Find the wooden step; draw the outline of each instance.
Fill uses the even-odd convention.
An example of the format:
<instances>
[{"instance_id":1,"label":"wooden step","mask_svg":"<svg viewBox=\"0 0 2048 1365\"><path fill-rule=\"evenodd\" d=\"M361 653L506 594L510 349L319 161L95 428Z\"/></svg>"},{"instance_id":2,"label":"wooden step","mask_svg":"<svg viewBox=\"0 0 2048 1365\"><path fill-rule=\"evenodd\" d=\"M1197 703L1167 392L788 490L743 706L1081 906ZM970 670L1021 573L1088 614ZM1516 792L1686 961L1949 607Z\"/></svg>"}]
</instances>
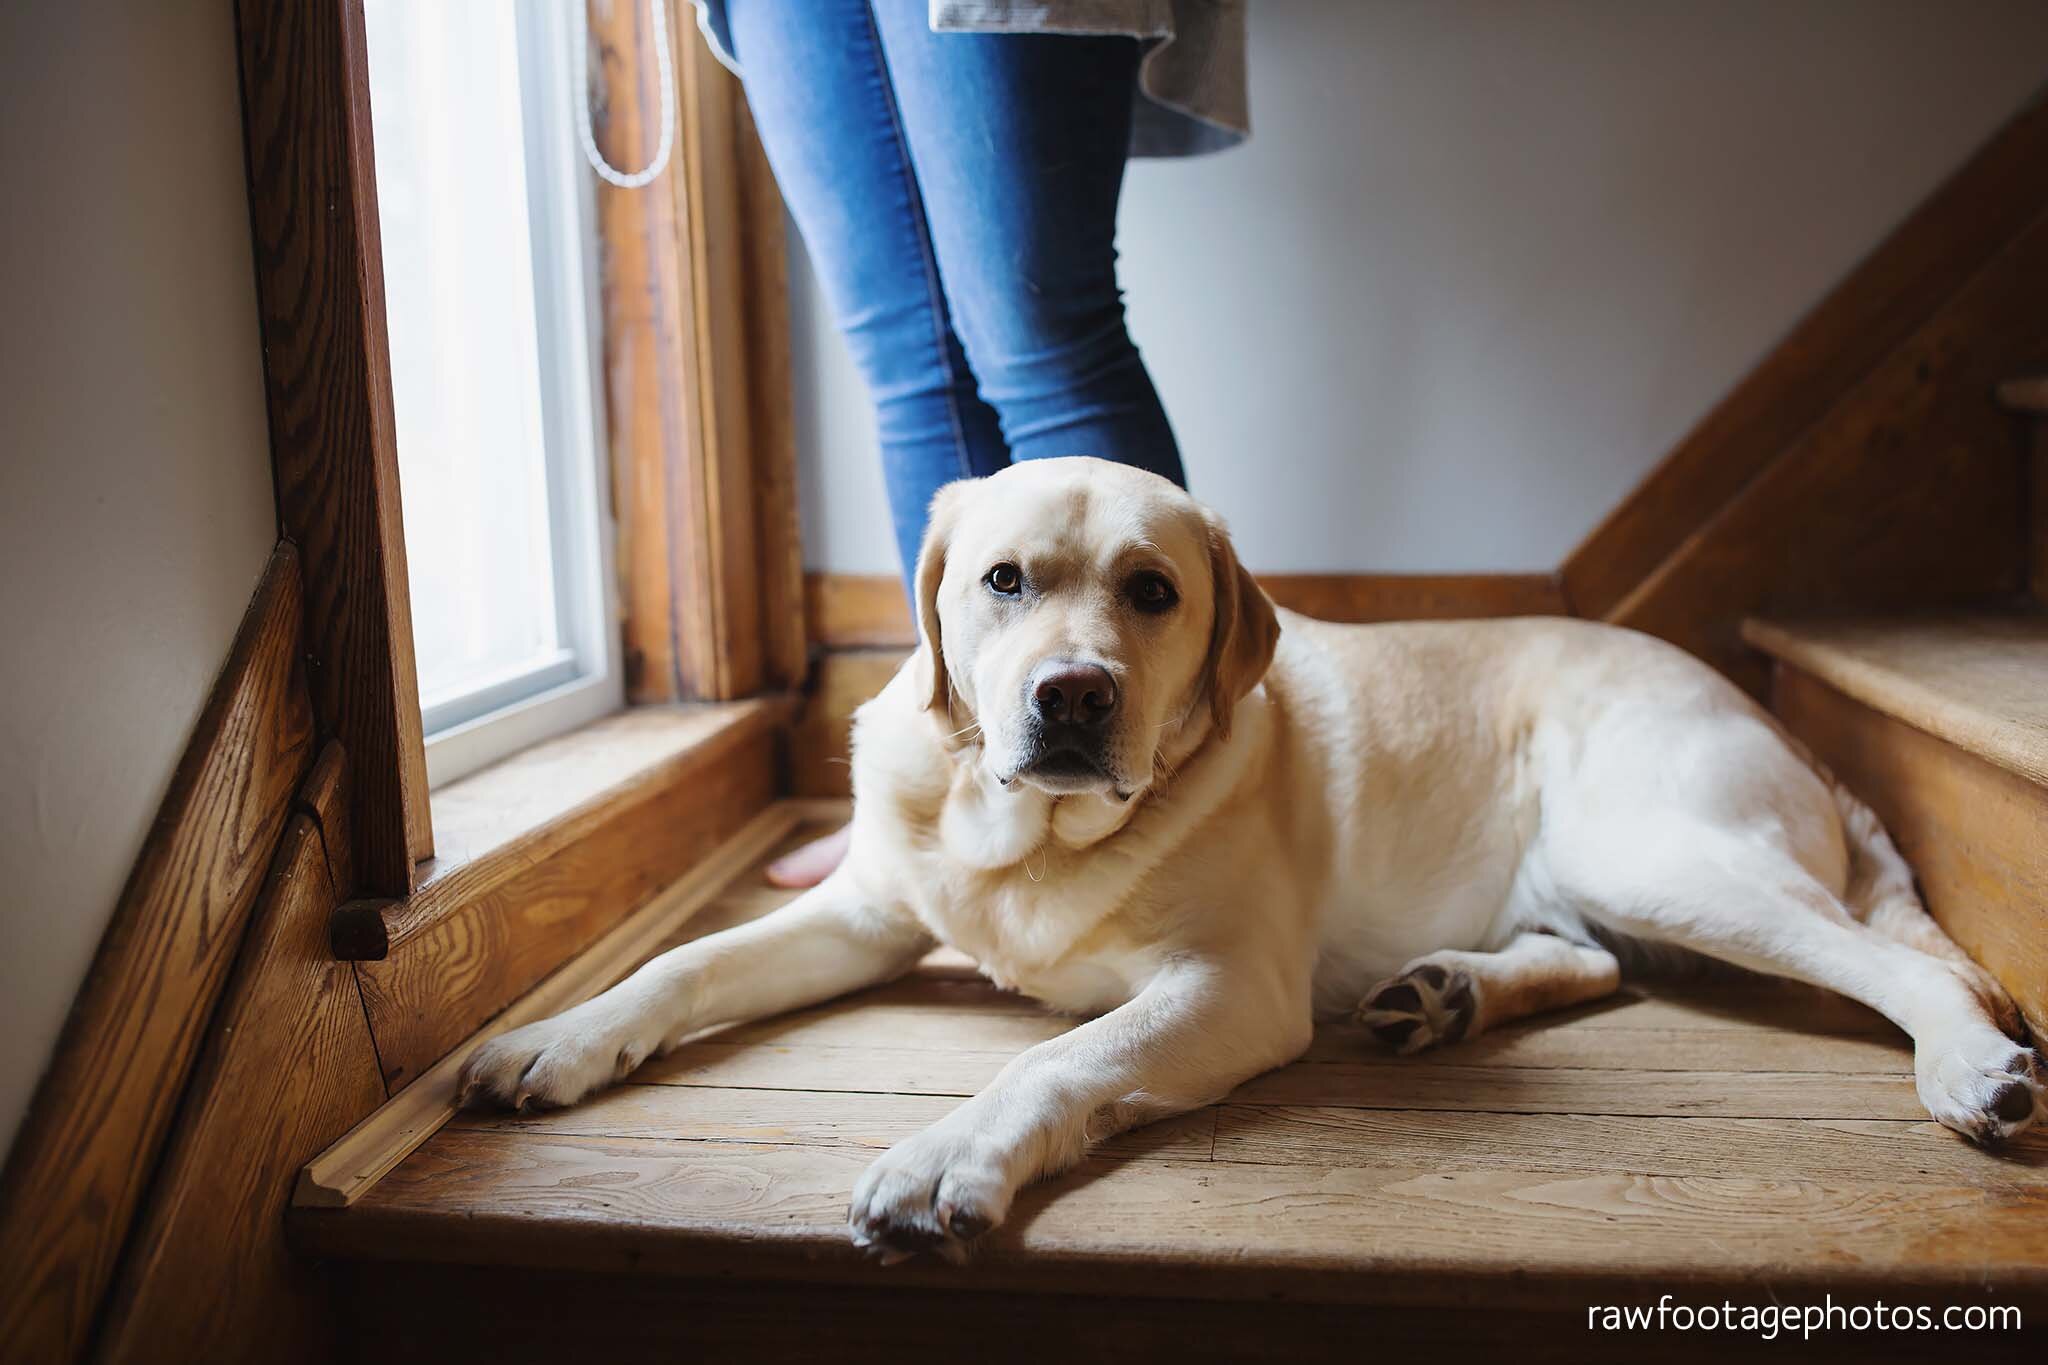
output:
<instances>
[{"instance_id":1,"label":"wooden step","mask_svg":"<svg viewBox=\"0 0 2048 1365\"><path fill-rule=\"evenodd\" d=\"M1917 873L1928 907L1949 933L2000 979L2044 1037L2048 1027L2048 614L2017 610L1872 619L1745 622L1744 639L1774 658L1773 709L1880 817Z\"/></svg>"},{"instance_id":2,"label":"wooden step","mask_svg":"<svg viewBox=\"0 0 2048 1365\"><path fill-rule=\"evenodd\" d=\"M770 1360L818 1342L812 1302L862 1319L848 1359L882 1358L950 1333L979 1359L1015 1359L1046 1338L989 1331L1032 1310L1121 1324L1210 1358L1248 1356L1300 1336L1431 1320L1438 1345L1554 1331L1582 1358L1603 1358L1582 1325L1587 1304L1656 1301L1767 1303L1800 1294L2025 1304L2030 1320L2048 1320L2048 1135L2030 1135L1997 1156L1971 1147L1928 1120L1916 1101L1906 1040L1860 1005L1793 985L1740 977L1639 991L1417 1058L1393 1058L1349 1026L1324 1027L1304 1060L1247 1084L1224 1103L1101 1143L1079 1169L1030 1190L968 1266L871 1264L847 1242L844 1219L854 1181L879 1152L946 1113L1019 1050L1071 1026L938 957L904 981L832 1004L697 1039L593 1101L551 1114L463 1114L347 1208L296 1207L290 1229L303 1250L349 1264L358 1321L386 1322L378 1359L433 1358L381 1352L396 1340L451 1340L458 1328L418 1335L454 1295L496 1283L510 1319L574 1313L579 1332L667 1350L746 1335ZM762 888L756 862L693 919L684 936L762 914L785 898ZM688 1310L650 1317L657 1281L688 1297ZM829 828L837 813L813 806L789 843ZM1641 1349L1624 1336L1605 1344L1622 1359ZM482 1277L427 1265L494 1268Z\"/></svg>"},{"instance_id":3,"label":"wooden step","mask_svg":"<svg viewBox=\"0 0 2048 1365\"><path fill-rule=\"evenodd\" d=\"M2048 785L2048 614L2015 611L1790 622L1751 620L1744 624L1744 639L1755 647L1870 707L2034 782Z\"/></svg>"}]
</instances>

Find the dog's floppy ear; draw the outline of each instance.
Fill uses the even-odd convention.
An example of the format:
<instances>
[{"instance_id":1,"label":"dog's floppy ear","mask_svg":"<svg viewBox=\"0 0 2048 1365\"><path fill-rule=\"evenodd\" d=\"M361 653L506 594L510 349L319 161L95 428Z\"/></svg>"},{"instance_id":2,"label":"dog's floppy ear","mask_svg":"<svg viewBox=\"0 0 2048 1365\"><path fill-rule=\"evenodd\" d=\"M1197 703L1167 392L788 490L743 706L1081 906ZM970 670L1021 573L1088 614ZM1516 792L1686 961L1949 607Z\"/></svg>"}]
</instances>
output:
<instances>
[{"instance_id":1,"label":"dog's floppy ear","mask_svg":"<svg viewBox=\"0 0 2048 1365\"><path fill-rule=\"evenodd\" d=\"M934 496L928 514L926 530L914 574L914 589L919 639L918 665L926 696L923 709L950 709L951 680L943 656L937 597L943 577L951 534L966 493L975 480L962 480L942 486Z\"/></svg>"},{"instance_id":2,"label":"dog's floppy ear","mask_svg":"<svg viewBox=\"0 0 2048 1365\"><path fill-rule=\"evenodd\" d=\"M1203 676L1217 738L1228 738L1234 706L1263 678L1274 657L1280 629L1274 606L1253 577L1239 562L1223 523L1212 514L1206 516L1214 595L1215 616Z\"/></svg>"}]
</instances>

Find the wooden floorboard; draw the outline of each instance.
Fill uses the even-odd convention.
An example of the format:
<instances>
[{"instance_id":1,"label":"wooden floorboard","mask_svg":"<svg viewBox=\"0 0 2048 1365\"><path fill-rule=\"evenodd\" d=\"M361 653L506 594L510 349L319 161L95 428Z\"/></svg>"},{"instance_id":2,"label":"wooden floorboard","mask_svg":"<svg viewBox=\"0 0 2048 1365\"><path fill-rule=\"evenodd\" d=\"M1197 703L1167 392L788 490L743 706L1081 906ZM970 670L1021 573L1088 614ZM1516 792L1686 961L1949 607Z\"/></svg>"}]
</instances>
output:
<instances>
[{"instance_id":1,"label":"wooden floorboard","mask_svg":"<svg viewBox=\"0 0 2048 1365\"><path fill-rule=\"evenodd\" d=\"M940 957L903 981L812 1010L702 1035L587 1104L543 1115L464 1114L347 1211L300 1210L294 1232L306 1249L349 1257L1053 1294L1284 1297L1331 1303L1500 1303L1555 1309L1561 1295L1714 1288L1984 1292L2048 1308L2048 1138L2030 1137L1997 1154L1976 1150L1928 1120L1915 1096L1906 1040L1871 1011L1810 989L1738 975L1632 986L1623 996L1415 1058L1392 1057L1346 1023L1324 1026L1304 1060L1250 1082L1222 1104L1100 1144L1079 1169L1030 1191L969 1267L871 1265L846 1242L843 1218L853 1183L877 1153L945 1114L1021 1050L1073 1026ZM765 913L789 897L763 887L753 869L688 924L684 938ZM794 831L788 845L822 831L829 819Z\"/></svg>"},{"instance_id":2,"label":"wooden floorboard","mask_svg":"<svg viewBox=\"0 0 2048 1365\"><path fill-rule=\"evenodd\" d=\"M986 1288L1257 1296L1280 1290L1311 1300L1425 1300L1456 1282L1489 1282L1502 1303L1551 1302L1559 1287L1834 1285L1839 1292L1880 1285L1954 1289L1986 1283L2035 1305L2048 1304L2048 1193L2039 1186L1941 1175L1904 1179L1879 1166L1854 1179L1717 1173L1708 1160L1696 1174L1674 1175L1463 1167L1448 1151L1407 1169L1090 1158L1074 1171L1027 1191L966 1273ZM846 1243L845 1202L871 1151L798 1146L576 1137L447 1129L351 1209L301 1221L310 1247L331 1254L650 1271L917 1282L941 1267L884 1272Z\"/></svg>"}]
</instances>

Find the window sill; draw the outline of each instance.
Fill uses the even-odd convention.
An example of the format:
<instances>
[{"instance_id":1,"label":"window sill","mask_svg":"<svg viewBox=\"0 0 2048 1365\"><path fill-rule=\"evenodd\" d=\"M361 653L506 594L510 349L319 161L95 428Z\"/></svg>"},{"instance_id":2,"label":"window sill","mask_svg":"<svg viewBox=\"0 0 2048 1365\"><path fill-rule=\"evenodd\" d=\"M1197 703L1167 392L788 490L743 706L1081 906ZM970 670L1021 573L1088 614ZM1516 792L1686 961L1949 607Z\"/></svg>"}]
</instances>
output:
<instances>
[{"instance_id":1,"label":"window sill","mask_svg":"<svg viewBox=\"0 0 2048 1365\"><path fill-rule=\"evenodd\" d=\"M501 891L518 878L585 839L598 838L648 805L700 782L727 762L747 761L748 744L788 721L793 703L779 699L628 708L535 746L431 794L436 856L420 864L417 888L404 900L357 900L340 907L332 923L333 954L341 960L381 961L437 924Z\"/></svg>"}]
</instances>

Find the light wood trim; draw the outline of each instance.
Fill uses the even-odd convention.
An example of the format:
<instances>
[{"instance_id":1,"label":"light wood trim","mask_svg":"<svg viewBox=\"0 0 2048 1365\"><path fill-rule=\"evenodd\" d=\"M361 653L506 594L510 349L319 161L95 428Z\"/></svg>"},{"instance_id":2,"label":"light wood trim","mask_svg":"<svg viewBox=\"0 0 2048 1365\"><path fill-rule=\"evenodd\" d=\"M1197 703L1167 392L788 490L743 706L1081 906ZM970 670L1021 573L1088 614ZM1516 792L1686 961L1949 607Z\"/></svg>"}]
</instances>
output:
<instances>
[{"instance_id":1,"label":"light wood trim","mask_svg":"<svg viewBox=\"0 0 2048 1365\"><path fill-rule=\"evenodd\" d=\"M2048 104L2038 100L2018 115L1907 219L1710 412L1571 554L1561 570L1575 611L1590 618L1608 618L1659 568L1786 451L1829 413L2048 206Z\"/></svg>"},{"instance_id":2,"label":"light wood trim","mask_svg":"<svg viewBox=\"0 0 2048 1365\"><path fill-rule=\"evenodd\" d=\"M1351 623L1567 614L1569 608L1561 583L1554 574L1263 574L1258 579L1277 605L1322 620Z\"/></svg>"},{"instance_id":3,"label":"light wood trim","mask_svg":"<svg viewBox=\"0 0 2048 1365\"><path fill-rule=\"evenodd\" d=\"M912 622L902 580L892 575L808 572L804 581L806 624L809 639L826 650L909 649L916 645L916 629Z\"/></svg>"},{"instance_id":4,"label":"light wood trim","mask_svg":"<svg viewBox=\"0 0 2048 1365\"><path fill-rule=\"evenodd\" d=\"M142 1365L165 1360L251 1360L274 1356L287 1342L294 1360L318 1360L336 1337L323 1282L292 1263L282 1221L298 1166L384 1101L384 1090L351 968L326 953L326 925L336 897L319 824L304 811L293 815L205 1047L98 1338L94 1359L108 1365ZM324 764L305 798L323 803L346 797L345 784L328 780Z\"/></svg>"},{"instance_id":5,"label":"light wood trim","mask_svg":"<svg viewBox=\"0 0 2048 1365\"><path fill-rule=\"evenodd\" d=\"M297 553L284 544L271 557L118 903L0 1180L0 1335L12 1359L50 1361L72 1360L81 1349L191 1067L313 752L313 709L299 661L301 608Z\"/></svg>"},{"instance_id":6,"label":"light wood trim","mask_svg":"<svg viewBox=\"0 0 2048 1365\"><path fill-rule=\"evenodd\" d=\"M2037 1038L2048 1036L2048 838L2048 789L1931 734L1873 709L1794 666L1779 665L1773 687L1773 709L1881 819L1914 871L1929 910L1951 937L1999 979L2023 1010Z\"/></svg>"},{"instance_id":7,"label":"light wood trim","mask_svg":"<svg viewBox=\"0 0 2048 1365\"><path fill-rule=\"evenodd\" d=\"M1261 574L1260 584L1278 605L1323 620L1360 623L1412 619L1455 619L1500 616L1566 614L1569 610L1559 578L1549 574ZM805 576L805 610L810 639L828 649L911 648L917 642L900 579L893 576L813 572Z\"/></svg>"},{"instance_id":8,"label":"light wood trim","mask_svg":"<svg viewBox=\"0 0 2048 1365\"><path fill-rule=\"evenodd\" d=\"M238 0L237 15L253 242L276 490L282 532L301 552L310 682L321 731L342 741L356 770L351 824L358 875L377 893L400 896L411 889L414 863L433 852L399 497L362 0Z\"/></svg>"},{"instance_id":9,"label":"light wood trim","mask_svg":"<svg viewBox=\"0 0 2048 1365\"><path fill-rule=\"evenodd\" d=\"M775 798L776 734L762 723L738 731L715 748L701 746L671 770L675 780L639 786L630 799L613 803L583 831L566 839L551 853L518 859L503 878L447 902L445 912L406 927L383 960L357 962L357 975L389 1091L396 1092L591 942L707 856Z\"/></svg>"},{"instance_id":10,"label":"light wood trim","mask_svg":"<svg viewBox=\"0 0 2048 1365\"><path fill-rule=\"evenodd\" d=\"M1744 639L1754 647L1870 707L2033 782L2048 787L2048 616L2018 611L1932 614L1910 617L1783 622L1753 619L1744 623Z\"/></svg>"},{"instance_id":11,"label":"light wood trim","mask_svg":"<svg viewBox=\"0 0 2048 1365\"><path fill-rule=\"evenodd\" d=\"M801 686L808 665L795 425L784 204L740 89L728 87L733 98L739 178L740 243L744 270L746 369L750 399L752 472L760 563L763 687L790 691Z\"/></svg>"},{"instance_id":12,"label":"light wood trim","mask_svg":"<svg viewBox=\"0 0 2048 1365\"><path fill-rule=\"evenodd\" d=\"M471 1036L303 1168L294 1202L303 1207L343 1207L355 1201L454 1115L455 1081L463 1060L481 1043L501 1032L559 1012L609 986L642 961L731 881L803 820L803 811L779 805L767 808L656 899L642 907Z\"/></svg>"},{"instance_id":13,"label":"light wood trim","mask_svg":"<svg viewBox=\"0 0 2048 1365\"><path fill-rule=\"evenodd\" d=\"M678 23L671 34L680 116L671 168L644 190L600 186L610 432L624 597L627 693L635 703L730 699L793 683L801 671L801 606L794 577L795 501L779 200L772 215L739 84L712 56L695 24ZM593 98L599 145L619 163L643 164L653 147L660 95L646 7L592 0Z\"/></svg>"},{"instance_id":14,"label":"light wood trim","mask_svg":"<svg viewBox=\"0 0 2048 1365\"><path fill-rule=\"evenodd\" d=\"M702 489L690 475L701 443L688 395L694 392L696 360L684 256L676 247L681 230L673 162L660 180L639 191L598 185L608 425L622 605L626 691L633 702L676 701L700 695L695 683L710 670L714 633L708 594L690 590L705 577L701 561ZM590 26L590 99L596 144L615 165L645 165L656 147L660 90L645 5L602 1L585 6Z\"/></svg>"},{"instance_id":15,"label":"light wood trim","mask_svg":"<svg viewBox=\"0 0 2048 1365\"><path fill-rule=\"evenodd\" d=\"M695 474L704 489L705 518L695 530L703 539L703 580L697 590L709 593L715 632L709 672L696 681L696 696L723 699L758 691L763 677L760 584L750 402L748 393L743 226L734 108L740 97L736 80L713 56L697 24L677 23L670 30L680 112L677 147L681 176L672 177L689 281L687 318L695 337L694 404L700 438Z\"/></svg>"}]
</instances>

